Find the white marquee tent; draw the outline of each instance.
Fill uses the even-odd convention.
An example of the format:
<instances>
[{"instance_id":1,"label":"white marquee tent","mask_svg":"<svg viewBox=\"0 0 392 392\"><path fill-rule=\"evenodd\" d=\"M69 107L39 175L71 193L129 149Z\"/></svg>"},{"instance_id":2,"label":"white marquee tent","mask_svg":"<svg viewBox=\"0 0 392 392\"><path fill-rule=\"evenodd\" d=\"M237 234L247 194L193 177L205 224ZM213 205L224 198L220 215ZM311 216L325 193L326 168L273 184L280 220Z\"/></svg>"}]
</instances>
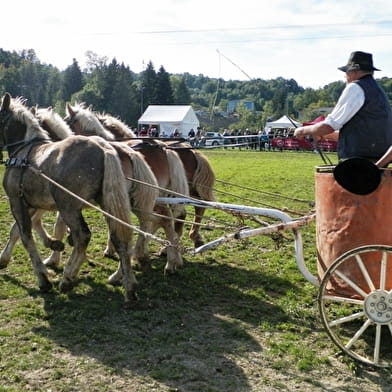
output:
<instances>
[{"instance_id":1,"label":"white marquee tent","mask_svg":"<svg viewBox=\"0 0 392 392\"><path fill-rule=\"evenodd\" d=\"M157 126L160 132L160 136L164 135L169 136L177 128L185 138L192 127L195 133L200 124L198 119L193 109L190 105L149 105L138 121L139 126L149 127L150 125Z\"/></svg>"},{"instance_id":2,"label":"white marquee tent","mask_svg":"<svg viewBox=\"0 0 392 392\"><path fill-rule=\"evenodd\" d=\"M295 128L301 126L302 126L302 124L292 119L285 115L275 121L269 122L266 123L266 129L271 129L282 128L280 129Z\"/></svg>"}]
</instances>

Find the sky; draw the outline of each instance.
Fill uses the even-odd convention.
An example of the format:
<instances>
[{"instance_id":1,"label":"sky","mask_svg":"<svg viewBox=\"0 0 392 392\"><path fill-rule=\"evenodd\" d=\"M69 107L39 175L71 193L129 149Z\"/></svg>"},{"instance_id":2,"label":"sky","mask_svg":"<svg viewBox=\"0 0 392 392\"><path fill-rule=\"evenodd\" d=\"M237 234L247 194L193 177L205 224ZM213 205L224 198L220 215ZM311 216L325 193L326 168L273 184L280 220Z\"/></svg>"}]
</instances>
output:
<instances>
[{"instance_id":1,"label":"sky","mask_svg":"<svg viewBox=\"0 0 392 392\"><path fill-rule=\"evenodd\" d=\"M358 50L372 53L375 66L383 71L376 72L376 78L392 77L392 0L164 0L66 0L61 2L50 0L5 1L2 5L2 13L0 49L19 52L24 49L34 49L39 60L63 70L76 59L82 70L86 65L86 52L91 51L101 57L107 57L109 63L114 58L136 73L143 71L148 62L152 62L157 72L162 65L168 73L186 73L230 80L273 79L279 77L295 79L301 87L320 88L331 82L343 80L344 74L336 68L345 65L351 52Z\"/></svg>"}]
</instances>

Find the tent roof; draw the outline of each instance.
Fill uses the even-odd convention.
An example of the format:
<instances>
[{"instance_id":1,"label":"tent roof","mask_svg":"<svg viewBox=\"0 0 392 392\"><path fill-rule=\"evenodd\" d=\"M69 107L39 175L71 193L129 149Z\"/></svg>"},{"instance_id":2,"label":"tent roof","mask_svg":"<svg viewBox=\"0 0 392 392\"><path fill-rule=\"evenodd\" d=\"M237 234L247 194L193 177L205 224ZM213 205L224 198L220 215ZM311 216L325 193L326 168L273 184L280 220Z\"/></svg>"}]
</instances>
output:
<instances>
[{"instance_id":1,"label":"tent roof","mask_svg":"<svg viewBox=\"0 0 392 392\"><path fill-rule=\"evenodd\" d=\"M292 119L285 115L275 121L269 122L266 123L266 127L269 128L291 128L300 127L302 124Z\"/></svg>"},{"instance_id":2,"label":"tent roof","mask_svg":"<svg viewBox=\"0 0 392 392\"><path fill-rule=\"evenodd\" d=\"M175 122L180 122L184 120L198 122L198 120L194 112L192 107L189 105L149 105L146 110L138 120L139 123L152 123Z\"/></svg>"}]
</instances>

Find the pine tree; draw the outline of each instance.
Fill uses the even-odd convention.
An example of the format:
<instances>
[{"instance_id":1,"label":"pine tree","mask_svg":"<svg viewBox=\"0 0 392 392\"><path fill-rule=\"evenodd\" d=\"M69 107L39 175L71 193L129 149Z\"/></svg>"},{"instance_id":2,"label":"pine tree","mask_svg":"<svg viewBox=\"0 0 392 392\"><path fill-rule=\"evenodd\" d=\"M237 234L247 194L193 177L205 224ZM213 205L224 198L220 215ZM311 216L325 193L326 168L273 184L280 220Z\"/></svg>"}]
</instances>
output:
<instances>
[{"instance_id":1,"label":"pine tree","mask_svg":"<svg viewBox=\"0 0 392 392\"><path fill-rule=\"evenodd\" d=\"M174 103L173 91L172 86L170 81L170 77L169 73L166 72L163 66L161 66L158 73L157 74L157 103L161 105L169 105Z\"/></svg>"},{"instance_id":2,"label":"pine tree","mask_svg":"<svg viewBox=\"0 0 392 392\"><path fill-rule=\"evenodd\" d=\"M146 70L142 72L141 95L141 107L143 112L147 106L153 104L158 104L157 91L157 75L155 71L153 63L150 61L147 65Z\"/></svg>"},{"instance_id":3,"label":"pine tree","mask_svg":"<svg viewBox=\"0 0 392 392\"><path fill-rule=\"evenodd\" d=\"M76 59L73 59L73 64L66 68L63 74L63 81L61 91L61 98L65 101L69 101L74 93L80 91L83 87L83 75L81 70Z\"/></svg>"},{"instance_id":4,"label":"pine tree","mask_svg":"<svg viewBox=\"0 0 392 392\"><path fill-rule=\"evenodd\" d=\"M186 84L186 81L184 76L180 81L175 91L175 96L174 100L176 104L183 105L190 105L191 101L191 98L189 90Z\"/></svg>"}]
</instances>

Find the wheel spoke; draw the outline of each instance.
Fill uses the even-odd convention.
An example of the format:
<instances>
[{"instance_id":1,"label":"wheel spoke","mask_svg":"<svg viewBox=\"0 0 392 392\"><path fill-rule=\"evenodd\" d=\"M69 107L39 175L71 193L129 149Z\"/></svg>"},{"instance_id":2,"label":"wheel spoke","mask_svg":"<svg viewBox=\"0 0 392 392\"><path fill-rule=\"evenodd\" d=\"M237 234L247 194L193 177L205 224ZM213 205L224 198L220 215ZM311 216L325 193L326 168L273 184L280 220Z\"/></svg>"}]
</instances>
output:
<instances>
[{"instance_id":1,"label":"wheel spoke","mask_svg":"<svg viewBox=\"0 0 392 392\"><path fill-rule=\"evenodd\" d=\"M358 286L350 279L340 271L336 270L335 272L337 276L350 286L359 294L364 298L367 296L367 293L364 291Z\"/></svg>"},{"instance_id":2,"label":"wheel spoke","mask_svg":"<svg viewBox=\"0 0 392 392\"><path fill-rule=\"evenodd\" d=\"M392 266L392 247L380 245L362 246L347 252L342 255L330 265L321 282L318 300L323 323L333 341L344 352L356 360L369 364L381 367L391 366L392 360L392 291L390 274Z\"/></svg>"},{"instance_id":3,"label":"wheel spoke","mask_svg":"<svg viewBox=\"0 0 392 392\"><path fill-rule=\"evenodd\" d=\"M352 338L346 345L345 347L348 349L358 340L371 323L372 322L368 319L367 319L362 326L355 334Z\"/></svg>"},{"instance_id":4,"label":"wheel spoke","mask_svg":"<svg viewBox=\"0 0 392 392\"><path fill-rule=\"evenodd\" d=\"M356 256L355 254L355 258L360 269L371 291L375 291L375 287L371 278L366 267L363 262L361 256L357 254Z\"/></svg>"},{"instance_id":5,"label":"wheel spoke","mask_svg":"<svg viewBox=\"0 0 392 392\"><path fill-rule=\"evenodd\" d=\"M383 252L381 263L380 280L380 288L381 290L385 290L386 276L387 258L387 253L385 252Z\"/></svg>"},{"instance_id":6,"label":"wheel spoke","mask_svg":"<svg viewBox=\"0 0 392 392\"><path fill-rule=\"evenodd\" d=\"M322 299L336 302L340 302L350 304L363 305L364 301L364 300L350 298L344 297L334 296L328 295L324 295Z\"/></svg>"},{"instance_id":7,"label":"wheel spoke","mask_svg":"<svg viewBox=\"0 0 392 392\"><path fill-rule=\"evenodd\" d=\"M329 326L334 326L349 322L350 322L357 319L362 317L365 315L364 311L359 311L361 312L351 314L350 316L345 316L333 321L329 322Z\"/></svg>"},{"instance_id":8,"label":"wheel spoke","mask_svg":"<svg viewBox=\"0 0 392 392\"><path fill-rule=\"evenodd\" d=\"M376 363L376 365L379 361L380 351L381 333L381 327L383 327L379 324L377 324L376 327L375 345L374 348L374 363Z\"/></svg>"}]
</instances>

